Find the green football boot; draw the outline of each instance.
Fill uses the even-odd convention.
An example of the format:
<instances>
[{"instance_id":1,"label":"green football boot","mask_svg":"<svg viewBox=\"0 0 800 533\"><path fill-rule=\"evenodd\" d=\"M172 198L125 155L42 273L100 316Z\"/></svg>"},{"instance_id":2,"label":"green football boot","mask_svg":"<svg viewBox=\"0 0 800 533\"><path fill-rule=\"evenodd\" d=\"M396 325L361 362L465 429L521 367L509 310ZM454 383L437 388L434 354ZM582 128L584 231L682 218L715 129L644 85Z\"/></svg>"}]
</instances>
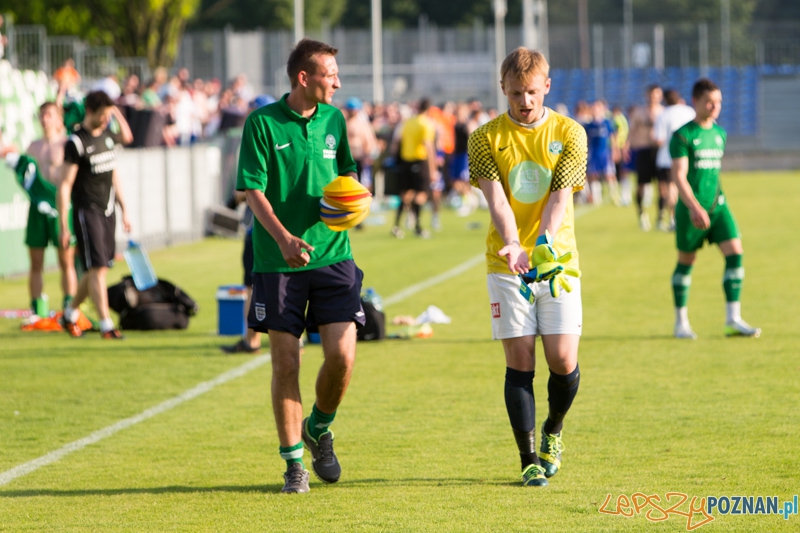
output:
<instances>
[{"instance_id":1,"label":"green football boot","mask_svg":"<svg viewBox=\"0 0 800 533\"><path fill-rule=\"evenodd\" d=\"M534 464L530 464L523 470L521 475L523 486L546 486L549 484L545 475L545 470L542 466Z\"/></svg>"},{"instance_id":2,"label":"green football boot","mask_svg":"<svg viewBox=\"0 0 800 533\"><path fill-rule=\"evenodd\" d=\"M554 434L547 434L544 430L544 426L542 426L542 439L540 449L537 454L544 469L546 478L554 476L558 471L561 465L561 455L565 448L561 436L561 432Z\"/></svg>"},{"instance_id":3,"label":"green football boot","mask_svg":"<svg viewBox=\"0 0 800 533\"><path fill-rule=\"evenodd\" d=\"M753 327L740 319L726 324L724 331L726 337L738 336L758 338L761 333L761 328Z\"/></svg>"}]
</instances>

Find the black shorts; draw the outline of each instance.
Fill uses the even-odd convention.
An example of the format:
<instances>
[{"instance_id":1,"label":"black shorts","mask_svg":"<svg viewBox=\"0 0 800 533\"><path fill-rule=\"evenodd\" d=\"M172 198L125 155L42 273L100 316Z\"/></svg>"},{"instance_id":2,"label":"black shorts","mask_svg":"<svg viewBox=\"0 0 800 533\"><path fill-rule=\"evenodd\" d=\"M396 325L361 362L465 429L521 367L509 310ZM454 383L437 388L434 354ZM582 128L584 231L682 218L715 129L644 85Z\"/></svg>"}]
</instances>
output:
<instances>
[{"instance_id":1,"label":"black shorts","mask_svg":"<svg viewBox=\"0 0 800 533\"><path fill-rule=\"evenodd\" d=\"M363 273L351 259L328 266L305 271L278 273L253 273L253 292L248 317L248 328L266 333L270 330L287 332L299 338L305 329L327 324L343 322L355 322L359 329L365 325L365 317L360 298Z\"/></svg>"},{"instance_id":2,"label":"black shorts","mask_svg":"<svg viewBox=\"0 0 800 533\"><path fill-rule=\"evenodd\" d=\"M636 170L638 183L648 183L658 177L656 162L658 147L650 147L637 150L636 161Z\"/></svg>"},{"instance_id":3,"label":"black shorts","mask_svg":"<svg viewBox=\"0 0 800 533\"><path fill-rule=\"evenodd\" d=\"M108 216L101 211L87 208L73 208L73 228L77 239L78 253L84 270L103 267L112 267L114 263L115 249L115 237L116 221L115 212Z\"/></svg>"},{"instance_id":4,"label":"black shorts","mask_svg":"<svg viewBox=\"0 0 800 533\"><path fill-rule=\"evenodd\" d=\"M410 162L403 162L400 174L400 191L412 190L418 192L426 192L430 191L430 180L428 164L426 160Z\"/></svg>"},{"instance_id":5,"label":"black shorts","mask_svg":"<svg viewBox=\"0 0 800 533\"><path fill-rule=\"evenodd\" d=\"M242 261L244 272L244 285L250 288L253 284L253 272L254 256L252 238L252 232L247 232L245 236L242 257Z\"/></svg>"},{"instance_id":6,"label":"black shorts","mask_svg":"<svg viewBox=\"0 0 800 533\"><path fill-rule=\"evenodd\" d=\"M657 178L659 182L665 182L669 183L671 180L671 169L667 168L659 167L657 170Z\"/></svg>"}]
</instances>

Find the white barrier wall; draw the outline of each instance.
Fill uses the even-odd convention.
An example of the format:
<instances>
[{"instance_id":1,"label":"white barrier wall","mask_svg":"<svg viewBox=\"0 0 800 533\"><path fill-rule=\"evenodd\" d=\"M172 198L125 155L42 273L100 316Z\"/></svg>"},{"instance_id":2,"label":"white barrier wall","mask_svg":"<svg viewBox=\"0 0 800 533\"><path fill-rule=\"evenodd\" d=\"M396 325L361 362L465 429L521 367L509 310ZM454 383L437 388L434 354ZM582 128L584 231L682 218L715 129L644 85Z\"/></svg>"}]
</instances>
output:
<instances>
[{"instance_id":1,"label":"white barrier wall","mask_svg":"<svg viewBox=\"0 0 800 533\"><path fill-rule=\"evenodd\" d=\"M117 239L118 251L123 250L129 237L142 243L151 250L177 243L200 239L204 236L205 212L210 207L222 203L221 180L221 148L213 144L197 144L190 147L164 148L148 148L122 151L117 159L120 182L132 228L130 236L125 235L118 210Z\"/></svg>"}]
</instances>

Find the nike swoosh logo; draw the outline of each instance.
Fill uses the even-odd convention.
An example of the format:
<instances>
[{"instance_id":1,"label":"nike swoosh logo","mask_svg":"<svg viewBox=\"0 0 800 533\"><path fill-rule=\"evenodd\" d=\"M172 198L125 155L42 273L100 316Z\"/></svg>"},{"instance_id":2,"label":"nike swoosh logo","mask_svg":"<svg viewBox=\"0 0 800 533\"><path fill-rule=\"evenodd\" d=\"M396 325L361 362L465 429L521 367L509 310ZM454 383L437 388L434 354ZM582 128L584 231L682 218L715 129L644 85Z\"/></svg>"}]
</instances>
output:
<instances>
[{"instance_id":1,"label":"nike swoosh logo","mask_svg":"<svg viewBox=\"0 0 800 533\"><path fill-rule=\"evenodd\" d=\"M502 151L508 148L511 145L507 145L509 146L502 147L497 150Z\"/></svg>"},{"instance_id":2,"label":"nike swoosh logo","mask_svg":"<svg viewBox=\"0 0 800 533\"><path fill-rule=\"evenodd\" d=\"M280 151L290 146L291 142L281 145L278 145L276 142L275 146L276 150Z\"/></svg>"}]
</instances>

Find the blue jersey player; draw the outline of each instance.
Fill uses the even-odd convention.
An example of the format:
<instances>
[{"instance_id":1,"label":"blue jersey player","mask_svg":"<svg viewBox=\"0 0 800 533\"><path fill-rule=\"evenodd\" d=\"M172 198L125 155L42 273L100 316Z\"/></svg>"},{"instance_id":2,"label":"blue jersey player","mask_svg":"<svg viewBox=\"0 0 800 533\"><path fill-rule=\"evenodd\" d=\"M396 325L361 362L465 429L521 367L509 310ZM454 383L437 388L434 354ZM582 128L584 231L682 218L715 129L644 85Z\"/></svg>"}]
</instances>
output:
<instances>
[{"instance_id":1,"label":"blue jersey player","mask_svg":"<svg viewBox=\"0 0 800 533\"><path fill-rule=\"evenodd\" d=\"M615 205L620 205L619 194L615 173L614 161L615 137L615 126L608 117L606 104L601 99L592 103L592 120L584 125L587 134L588 150L587 173L589 184L589 197L593 203L600 204L602 200L601 178L608 184L610 196Z\"/></svg>"}]
</instances>

